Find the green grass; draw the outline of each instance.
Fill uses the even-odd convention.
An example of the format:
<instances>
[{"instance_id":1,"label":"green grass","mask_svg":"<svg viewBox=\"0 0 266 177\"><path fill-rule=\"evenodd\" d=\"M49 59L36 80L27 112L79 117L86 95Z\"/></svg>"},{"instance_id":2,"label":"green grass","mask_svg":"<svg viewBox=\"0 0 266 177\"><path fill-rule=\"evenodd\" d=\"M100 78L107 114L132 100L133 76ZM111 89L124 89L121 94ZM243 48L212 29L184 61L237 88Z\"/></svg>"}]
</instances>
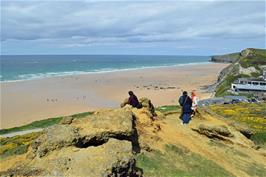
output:
<instances>
[{"instance_id":1,"label":"green grass","mask_svg":"<svg viewBox=\"0 0 266 177\"><path fill-rule=\"evenodd\" d=\"M266 65L266 50L264 49L248 49L250 52L251 54L252 52L251 56L245 57L240 57L238 61L241 66L245 68L251 67L252 66L256 68L258 72L254 72L249 76L250 75L245 75L239 74L238 68L237 65L235 65L230 73L228 73L224 80L217 86L215 96L220 97L220 96L231 95L231 93L228 93L227 90L229 90L231 86L231 82L232 83L239 78L254 77L259 77L262 73L260 66L265 65Z\"/></svg>"},{"instance_id":2,"label":"green grass","mask_svg":"<svg viewBox=\"0 0 266 177\"><path fill-rule=\"evenodd\" d=\"M255 134L251 136L251 140L252 140L258 145L264 148L266 148L266 111L265 106L266 108L266 102L261 102L263 103L244 103L225 105L213 105L208 107L211 111L225 118L232 120L241 124L244 124L250 128L254 133Z\"/></svg>"},{"instance_id":3,"label":"green grass","mask_svg":"<svg viewBox=\"0 0 266 177\"><path fill-rule=\"evenodd\" d=\"M205 158L205 157L199 155L191 152L187 149L181 146L167 145L165 153L162 153L158 151L147 152L137 155L137 166L143 169L144 173L144 176L157 177L166 176L171 177L171 176L175 177L182 176L194 176L201 177L212 176L223 177L221 176L227 177L234 176L228 172L214 162Z\"/></svg>"},{"instance_id":4,"label":"green grass","mask_svg":"<svg viewBox=\"0 0 266 177\"><path fill-rule=\"evenodd\" d=\"M165 105L167 106L163 106L156 108L156 111L159 111L163 113L172 112L177 111L175 112L180 112L180 106L176 105Z\"/></svg>"},{"instance_id":5,"label":"green grass","mask_svg":"<svg viewBox=\"0 0 266 177\"><path fill-rule=\"evenodd\" d=\"M9 157L7 156L18 155L23 154L27 152L28 147L32 141L42 134L41 132L36 132L27 134L23 135L20 135L12 137L6 138L1 138L0 141L0 156L1 160L3 158Z\"/></svg>"},{"instance_id":6,"label":"green grass","mask_svg":"<svg viewBox=\"0 0 266 177\"><path fill-rule=\"evenodd\" d=\"M266 149L266 130L265 132L261 132L255 133L255 134L251 136L251 139L254 143L255 141L255 144L260 146L265 149Z\"/></svg>"},{"instance_id":7,"label":"green grass","mask_svg":"<svg viewBox=\"0 0 266 177\"><path fill-rule=\"evenodd\" d=\"M58 124L62 119L64 117L58 117L54 118L51 118L38 121L35 121L29 124L24 125L22 126L16 127L5 129L1 129L0 131L0 135L6 134L9 133L17 132L21 131L34 129L39 128L44 128L48 127L52 125ZM76 118L82 118L92 114L92 112L86 112L82 113L71 115L71 117Z\"/></svg>"},{"instance_id":8,"label":"green grass","mask_svg":"<svg viewBox=\"0 0 266 177\"><path fill-rule=\"evenodd\" d=\"M216 91L215 96L218 97L229 95L232 95L226 91L229 90L231 87L231 83L232 83L236 80L241 77L241 78L245 77L249 77L248 75L244 75L242 74L238 75L228 74L224 79L218 86L216 89Z\"/></svg>"}]
</instances>

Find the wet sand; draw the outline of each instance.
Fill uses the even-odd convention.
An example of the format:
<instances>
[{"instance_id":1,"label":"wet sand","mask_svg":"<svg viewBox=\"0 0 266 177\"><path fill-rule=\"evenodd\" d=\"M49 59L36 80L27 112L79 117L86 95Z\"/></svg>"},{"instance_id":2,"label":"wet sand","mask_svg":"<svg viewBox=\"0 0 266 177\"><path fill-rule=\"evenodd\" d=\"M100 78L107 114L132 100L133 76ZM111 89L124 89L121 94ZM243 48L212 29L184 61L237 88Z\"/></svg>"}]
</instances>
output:
<instances>
[{"instance_id":1,"label":"wet sand","mask_svg":"<svg viewBox=\"0 0 266 177\"><path fill-rule=\"evenodd\" d=\"M191 91L196 90L201 99L210 97L212 93L206 91L204 87L215 83L218 75L221 70L229 64L224 64L210 63L208 64L192 65L169 67L149 69L143 69L128 71L121 71L106 73L100 73L72 76L66 76L25 81L1 83L1 128L7 128L22 125L34 121L58 116L74 114L81 112L90 111L105 108L113 108L118 107L123 100L128 97L127 92L132 89L138 97L147 97L151 99L155 106L177 104L178 98L183 90Z\"/></svg>"}]
</instances>

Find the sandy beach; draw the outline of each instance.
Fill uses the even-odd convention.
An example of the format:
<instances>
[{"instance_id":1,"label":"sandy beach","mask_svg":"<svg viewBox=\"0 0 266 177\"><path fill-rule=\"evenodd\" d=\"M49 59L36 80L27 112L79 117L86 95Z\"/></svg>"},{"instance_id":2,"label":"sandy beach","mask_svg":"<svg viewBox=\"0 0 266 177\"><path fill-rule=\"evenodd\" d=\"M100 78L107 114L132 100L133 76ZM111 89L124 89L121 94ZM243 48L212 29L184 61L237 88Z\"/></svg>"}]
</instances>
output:
<instances>
[{"instance_id":1,"label":"sandy beach","mask_svg":"<svg viewBox=\"0 0 266 177\"><path fill-rule=\"evenodd\" d=\"M111 108L118 107L123 100L128 97L127 92L132 89L138 97L147 97L151 99L155 106L176 104L179 96L183 90L191 91L196 90L201 99L209 97L213 94L207 91L203 88L216 82L219 72L229 64L208 63L208 64L190 65L148 69L143 69L127 71L121 71L106 73L100 73L71 76L66 76L25 81L1 83L1 128L7 128L17 126L39 120L58 116L67 115L104 108Z\"/></svg>"}]
</instances>

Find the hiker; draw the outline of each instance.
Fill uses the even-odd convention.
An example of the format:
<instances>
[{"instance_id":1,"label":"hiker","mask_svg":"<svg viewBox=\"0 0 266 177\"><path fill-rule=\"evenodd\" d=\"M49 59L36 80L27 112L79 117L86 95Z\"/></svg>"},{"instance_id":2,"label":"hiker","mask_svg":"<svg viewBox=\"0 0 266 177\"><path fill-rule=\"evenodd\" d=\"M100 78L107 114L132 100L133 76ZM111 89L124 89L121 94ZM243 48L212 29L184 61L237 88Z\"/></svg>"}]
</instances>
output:
<instances>
[{"instance_id":1,"label":"hiker","mask_svg":"<svg viewBox=\"0 0 266 177\"><path fill-rule=\"evenodd\" d=\"M192 103L192 109L191 107L192 111L192 117L194 117L197 112L198 114L198 109L197 108L199 100L199 99L196 95L195 91L192 91L191 95Z\"/></svg>"},{"instance_id":2,"label":"hiker","mask_svg":"<svg viewBox=\"0 0 266 177\"><path fill-rule=\"evenodd\" d=\"M139 102L137 96L131 91L128 92L129 96L128 103L129 104L133 107L135 107L139 109L143 107L142 106Z\"/></svg>"},{"instance_id":3,"label":"hiker","mask_svg":"<svg viewBox=\"0 0 266 177\"><path fill-rule=\"evenodd\" d=\"M180 118L182 119L183 123L184 124L188 124L191 119L191 114L192 110L191 109L192 105L192 101L190 97L188 95L186 91L184 91L182 96L180 96L179 101L180 106L182 107L181 112Z\"/></svg>"}]
</instances>

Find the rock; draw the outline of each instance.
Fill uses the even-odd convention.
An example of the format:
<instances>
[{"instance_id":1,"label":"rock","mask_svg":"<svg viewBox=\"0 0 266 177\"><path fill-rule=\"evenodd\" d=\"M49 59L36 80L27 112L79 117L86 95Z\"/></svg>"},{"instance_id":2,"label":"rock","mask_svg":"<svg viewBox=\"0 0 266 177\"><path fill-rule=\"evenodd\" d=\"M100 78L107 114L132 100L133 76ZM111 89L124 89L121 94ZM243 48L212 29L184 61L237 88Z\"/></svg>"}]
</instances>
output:
<instances>
[{"instance_id":1,"label":"rock","mask_svg":"<svg viewBox=\"0 0 266 177\"><path fill-rule=\"evenodd\" d=\"M127 105L128 105L128 98L126 98L120 105L121 109L122 108Z\"/></svg>"},{"instance_id":2,"label":"rock","mask_svg":"<svg viewBox=\"0 0 266 177\"><path fill-rule=\"evenodd\" d=\"M151 112L153 116L156 116L155 109L155 108L150 99L143 97L144 98L140 98L139 101L141 103L142 107L146 108ZM128 99L125 99L120 105L121 108L125 107L127 105Z\"/></svg>"},{"instance_id":3,"label":"rock","mask_svg":"<svg viewBox=\"0 0 266 177\"><path fill-rule=\"evenodd\" d=\"M231 123L230 125L232 126L238 131L242 134L249 139L251 138L251 137L254 133L253 134L252 130L250 130L247 126L241 125L237 123Z\"/></svg>"},{"instance_id":4,"label":"rock","mask_svg":"<svg viewBox=\"0 0 266 177\"><path fill-rule=\"evenodd\" d=\"M136 168L136 164L133 156L131 142L129 141L110 138L106 143L100 146L86 148L82 148L78 151L73 151L73 147L68 147L64 148L59 151L54 151L47 156L42 159L36 159L33 163L33 168L45 168L49 175L54 176L86 176L90 177L101 176L139 176L140 171Z\"/></svg>"},{"instance_id":5,"label":"rock","mask_svg":"<svg viewBox=\"0 0 266 177\"><path fill-rule=\"evenodd\" d=\"M155 109L155 108L150 99L143 97L145 98L140 98L139 101L142 105L143 107L148 109L152 114L154 116L156 116Z\"/></svg>"},{"instance_id":6,"label":"rock","mask_svg":"<svg viewBox=\"0 0 266 177\"><path fill-rule=\"evenodd\" d=\"M226 140L226 137L233 137L233 134L229 131L227 127L223 125L219 126L215 125L210 125L200 124L197 128L191 129L210 138L214 138L224 140Z\"/></svg>"},{"instance_id":7,"label":"rock","mask_svg":"<svg viewBox=\"0 0 266 177\"><path fill-rule=\"evenodd\" d=\"M65 117L61 120L59 124L71 124L74 118L70 116L66 116L68 117Z\"/></svg>"},{"instance_id":8,"label":"rock","mask_svg":"<svg viewBox=\"0 0 266 177\"><path fill-rule=\"evenodd\" d=\"M101 144L107 141L108 141L109 138L113 138L126 140L130 140L133 138L134 134L133 119L133 115L131 111L126 109L120 109L110 110L99 112L90 116L88 119L77 119L73 121L71 125L77 129L78 129L80 137L77 146L88 146Z\"/></svg>"},{"instance_id":9,"label":"rock","mask_svg":"<svg viewBox=\"0 0 266 177\"><path fill-rule=\"evenodd\" d=\"M39 156L37 157L42 157L46 155L47 153L56 149L59 149L63 147L70 146L74 144L78 141L79 137L77 130L73 127L68 125L56 125L45 129L45 130L44 134L39 137L35 140L33 141L31 146L35 155Z\"/></svg>"}]
</instances>

